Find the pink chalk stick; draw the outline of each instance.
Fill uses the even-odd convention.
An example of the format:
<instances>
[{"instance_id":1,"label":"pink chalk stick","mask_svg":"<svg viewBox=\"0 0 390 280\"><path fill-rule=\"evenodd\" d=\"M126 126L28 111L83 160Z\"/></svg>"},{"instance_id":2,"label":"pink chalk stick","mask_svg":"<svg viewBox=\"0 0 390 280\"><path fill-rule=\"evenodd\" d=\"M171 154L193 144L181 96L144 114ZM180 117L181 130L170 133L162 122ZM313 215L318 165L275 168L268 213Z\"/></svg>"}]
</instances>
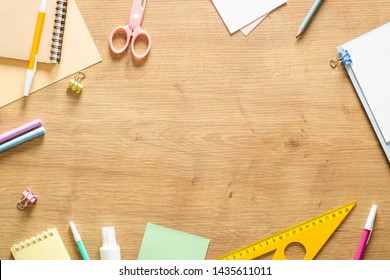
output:
<instances>
[{"instance_id":1,"label":"pink chalk stick","mask_svg":"<svg viewBox=\"0 0 390 280\"><path fill-rule=\"evenodd\" d=\"M33 121L19 127L7 132L0 135L0 144L20 135L25 133L26 132L36 128L42 125L42 121L39 119Z\"/></svg>"}]
</instances>

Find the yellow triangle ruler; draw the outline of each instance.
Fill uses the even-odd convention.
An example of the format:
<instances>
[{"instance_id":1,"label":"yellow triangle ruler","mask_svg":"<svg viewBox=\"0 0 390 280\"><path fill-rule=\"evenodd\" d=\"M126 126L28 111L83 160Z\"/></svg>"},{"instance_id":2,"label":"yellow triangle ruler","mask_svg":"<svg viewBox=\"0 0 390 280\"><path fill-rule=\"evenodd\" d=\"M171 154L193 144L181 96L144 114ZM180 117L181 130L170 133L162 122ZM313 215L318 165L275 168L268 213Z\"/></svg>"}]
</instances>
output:
<instances>
[{"instance_id":1,"label":"yellow triangle ruler","mask_svg":"<svg viewBox=\"0 0 390 280\"><path fill-rule=\"evenodd\" d=\"M287 259L285 255L285 250L290 243L297 242L304 246L306 253L303 259L308 260L312 260L320 250L329 238L356 204L356 200L345 205L302 223L251 244L235 251L218 258L220 260L251 260L266 254L270 252L275 251L272 259L277 260L282 260Z\"/></svg>"}]
</instances>

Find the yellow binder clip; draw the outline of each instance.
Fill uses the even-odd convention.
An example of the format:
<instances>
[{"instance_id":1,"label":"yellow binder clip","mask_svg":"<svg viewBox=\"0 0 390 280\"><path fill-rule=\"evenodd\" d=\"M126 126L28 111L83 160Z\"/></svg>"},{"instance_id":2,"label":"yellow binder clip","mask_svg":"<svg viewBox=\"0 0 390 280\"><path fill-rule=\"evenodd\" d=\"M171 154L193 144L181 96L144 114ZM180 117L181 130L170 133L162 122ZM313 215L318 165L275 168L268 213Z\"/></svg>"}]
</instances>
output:
<instances>
[{"instance_id":1,"label":"yellow binder clip","mask_svg":"<svg viewBox=\"0 0 390 280\"><path fill-rule=\"evenodd\" d=\"M74 79L69 80L67 87L71 91L76 93L79 94L82 92L83 86L81 83L81 82L86 76L83 72L79 71L74 77Z\"/></svg>"}]
</instances>

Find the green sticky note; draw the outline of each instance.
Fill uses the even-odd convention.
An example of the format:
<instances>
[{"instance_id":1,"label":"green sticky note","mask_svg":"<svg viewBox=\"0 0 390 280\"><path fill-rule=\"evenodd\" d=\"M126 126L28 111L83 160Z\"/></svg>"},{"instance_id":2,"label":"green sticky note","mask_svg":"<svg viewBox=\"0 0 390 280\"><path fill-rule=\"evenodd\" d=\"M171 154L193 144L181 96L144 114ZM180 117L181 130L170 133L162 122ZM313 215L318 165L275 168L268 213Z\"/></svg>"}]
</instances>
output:
<instances>
[{"instance_id":1,"label":"green sticky note","mask_svg":"<svg viewBox=\"0 0 390 280\"><path fill-rule=\"evenodd\" d=\"M148 222L144 235L138 257L138 260L204 260L207 252L210 241L208 239L184 232L149 223Z\"/></svg>"}]
</instances>

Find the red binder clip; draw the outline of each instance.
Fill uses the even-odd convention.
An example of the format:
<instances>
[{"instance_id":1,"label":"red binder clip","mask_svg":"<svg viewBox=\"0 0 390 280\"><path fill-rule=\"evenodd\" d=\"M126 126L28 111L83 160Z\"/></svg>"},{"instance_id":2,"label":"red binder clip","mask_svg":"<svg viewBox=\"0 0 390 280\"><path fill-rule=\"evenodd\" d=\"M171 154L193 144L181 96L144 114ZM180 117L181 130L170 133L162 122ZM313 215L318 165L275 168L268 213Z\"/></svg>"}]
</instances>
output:
<instances>
[{"instance_id":1,"label":"red binder clip","mask_svg":"<svg viewBox=\"0 0 390 280\"><path fill-rule=\"evenodd\" d=\"M26 208L28 204L29 203L33 204L34 203L37 201L38 197L38 196L33 193L30 189L26 188L23 192L22 194L22 198L18 201L17 206L18 209L22 210Z\"/></svg>"}]
</instances>

